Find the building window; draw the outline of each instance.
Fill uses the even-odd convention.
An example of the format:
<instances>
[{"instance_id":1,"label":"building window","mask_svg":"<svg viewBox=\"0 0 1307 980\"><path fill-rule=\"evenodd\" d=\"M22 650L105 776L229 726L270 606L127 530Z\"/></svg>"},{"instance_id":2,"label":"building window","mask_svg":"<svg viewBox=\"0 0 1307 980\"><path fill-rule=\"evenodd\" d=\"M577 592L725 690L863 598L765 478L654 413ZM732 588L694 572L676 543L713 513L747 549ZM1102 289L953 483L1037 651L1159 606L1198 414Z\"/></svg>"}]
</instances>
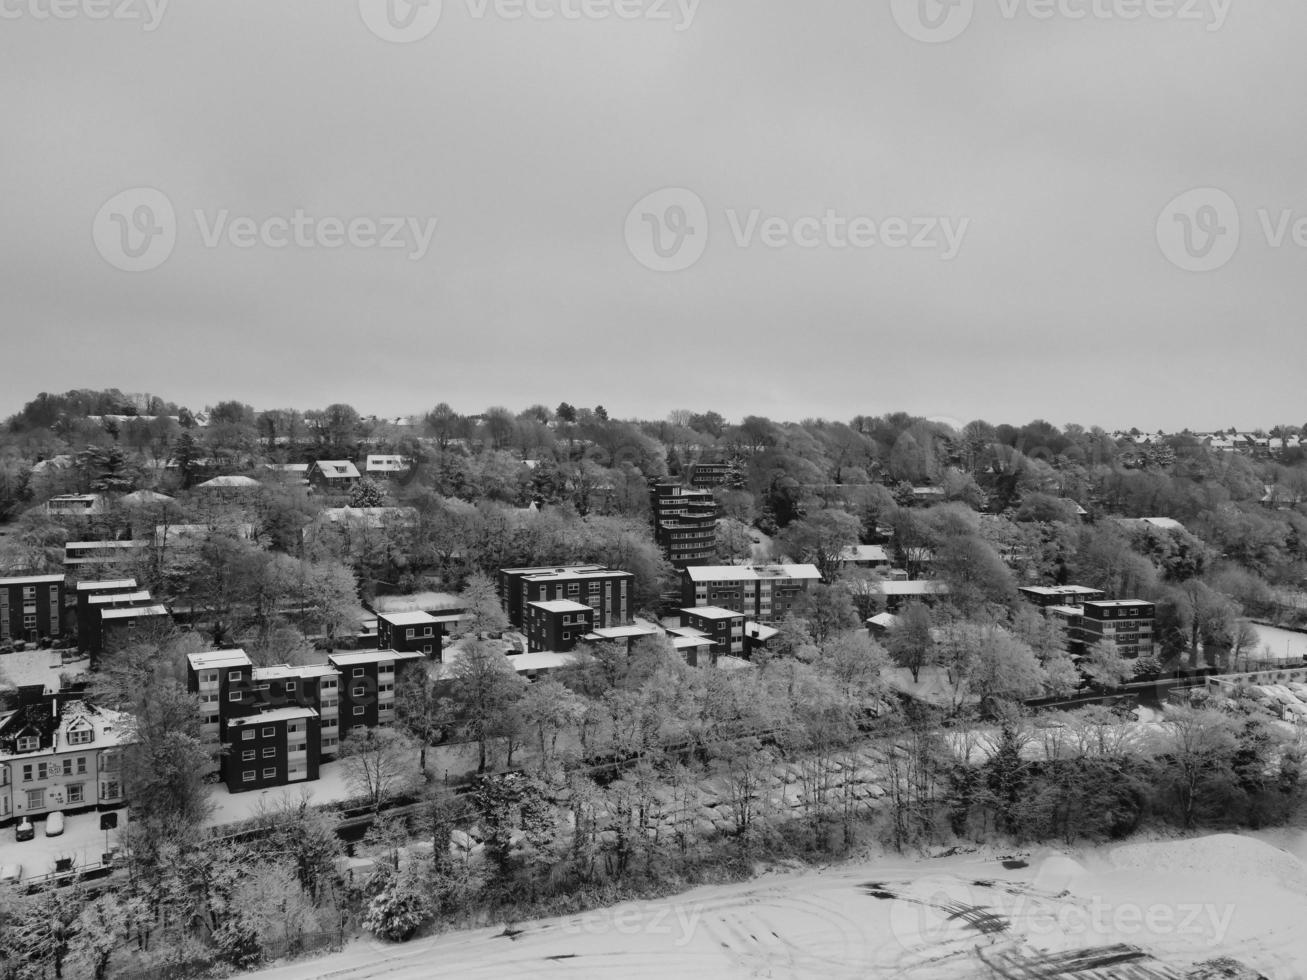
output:
<instances>
[{"instance_id":1,"label":"building window","mask_svg":"<svg viewBox=\"0 0 1307 980\"><path fill-rule=\"evenodd\" d=\"M262 754L264 759L275 758L276 756L276 751L275 747L267 747L269 748L264 748Z\"/></svg>"},{"instance_id":2,"label":"building window","mask_svg":"<svg viewBox=\"0 0 1307 980\"><path fill-rule=\"evenodd\" d=\"M229 692L229 702L240 702L242 699L242 695L238 692Z\"/></svg>"},{"instance_id":3,"label":"building window","mask_svg":"<svg viewBox=\"0 0 1307 980\"><path fill-rule=\"evenodd\" d=\"M353 671L353 678L359 678L363 677L365 673L364 668L360 667L356 667Z\"/></svg>"},{"instance_id":4,"label":"building window","mask_svg":"<svg viewBox=\"0 0 1307 980\"><path fill-rule=\"evenodd\" d=\"M39 738L34 736L25 736L17 739L17 752L25 752L36 751L40 746Z\"/></svg>"},{"instance_id":5,"label":"building window","mask_svg":"<svg viewBox=\"0 0 1307 980\"><path fill-rule=\"evenodd\" d=\"M242 752L242 762L253 761L256 757L256 752L253 750L246 750Z\"/></svg>"},{"instance_id":6,"label":"building window","mask_svg":"<svg viewBox=\"0 0 1307 980\"><path fill-rule=\"evenodd\" d=\"M255 780L256 776L256 772L252 770L247 770L242 772L242 782L251 782Z\"/></svg>"},{"instance_id":7,"label":"building window","mask_svg":"<svg viewBox=\"0 0 1307 980\"><path fill-rule=\"evenodd\" d=\"M81 784L73 784L66 787L67 802L71 804L79 804L84 802L84 786Z\"/></svg>"},{"instance_id":8,"label":"building window","mask_svg":"<svg viewBox=\"0 0 1307 980\"><path fill-rule=\"evenodd\" d=\"M242 675L240 672L229 672L228 677L228 681L231 683L237 683L241 681Z\"/></svg>"},{"instance_id":9,"label":"building window","mask_svg":"<svg viewBox=\"0 0 1307 980\"><path fill-rule=\"evenodd\" d=\"M26 791L27 803L27 810L33 810L44 808L44 789L34 789Z\"/></svg>"},{"instance_id":10,"label":"building window","mask_svg":"<svg viewBox=\"0 0 1307 980\"><path fill-rule=\"evenodd\" d=\"M292 681L287 681L285 687L287 693L295 692L297 688L296 682Z\"/></svg>"},{"instance_id":11,"label":"building window","mask_svg":"<svg viewBox=\"0 0 1307 980\"><path fill-rule=\"evenodd\" d=\"M415 636L415 629L409 627L406 631L406 639L412 640Z\"/></svg>"},{"instance_id":12,"label":"building window","mask_svg":"<svg viewBox=\"0 0 1307 980\"><path fill-rule=\"evenodd\" d=\"M89 728L84 729L70 730L68 734L68 742L75 745L82 744L87 744L93 741L94 735L93 730Z\"/></svg>"},{"instance_id":13,"label":"building window","mask_svg":"<svg viewBox=\"0 0 1307 980\"><path fill-rule=\"evenodd\" d=\"M253 729L246 729L242 731L242 740L253 740L255 736L255 733Z\"/></svg>"},{"instance_id":14,"label":"building window","mask_svg":"<svg viewBox=\"0 0 1307 980\"><path fill-rule=\"evenodd\" d=\"M262 738L270 738L275 737L276 732L274 727L264 727L262 731Z\"/></svg>"},{"instance_id":15,"label":"building window","mask_svg":"<svg viewBox=\"0 0 1307 980\"><path fill-rule=\"evenodd\" d=\"M103 790L102 799L109 800L117 799L121 797L121 788L119 782L106 782L103 786Z\"/></svg>"},{"instance_id":16,"label":"building window","mask_svg":"<svg viewBox=\"0 0 1307 980\"><path fill-rule=\"evenodd\" d=\"M361 686L352 689L351 694L352 697L357 698L363 697L365 694L365 688Z\"/></svg>"},{"instance_id":17,"label":"building window","mask_svg":"<svg viewBox=\"0 0 1307 980\"><path fill-rule=\"evenodd\" d=\"M276 778L277 774L276 768L263 768L263 778L268 779L272 779Z\"/></svg>"},{"instance_id":18,"label":"building window","mask_svg":"<svg viewBox=\"0 0 1307 980\"><path fill-rule=\"evenodd\" d=\"M362 716L365 712L365 708L362 706L357 706L353 708L353 714L356 716Z\"/></svg>"},{"instance_id":19,"label":"building window","mask_svg":"<svg viewBox=\"0 0 1307 980\"><path fill-rule=\"evenodd\" d=\"M32 781L33 777L33 766L29 764L23 766L23 781L26 782Z\"/></svg>"}]
</instances>

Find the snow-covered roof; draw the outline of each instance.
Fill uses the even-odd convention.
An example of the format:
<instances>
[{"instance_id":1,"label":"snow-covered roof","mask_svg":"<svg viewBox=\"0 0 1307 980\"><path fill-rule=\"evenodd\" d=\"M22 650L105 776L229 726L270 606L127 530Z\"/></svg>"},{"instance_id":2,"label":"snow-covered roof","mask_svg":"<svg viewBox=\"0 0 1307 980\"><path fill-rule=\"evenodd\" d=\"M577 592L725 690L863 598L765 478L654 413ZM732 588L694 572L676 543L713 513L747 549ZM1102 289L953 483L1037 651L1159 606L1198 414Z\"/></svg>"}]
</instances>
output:
<instances>
[{"instance_id":1,"label":"snow-covered roof","mask_svg":"<svg viewBox=\"0 0 1307 980\"><path fill-rule=\"evenodd\" d=\"M329 663L338 666L352 666L424 659L424 654L415 652L411 653L391 650L375 650L371 651L343 652L330 654L328 659Z\"/></svg>"},{"instance_id":2,"label":"snow-covered roof","mask_svg":"<svg viewBox=\"0 0 1307 980\"><path fill-rule=\"evenodd\" d=\"M0 586L50 584L63 581L65 577L62 573L51 575L41 575L23 576L0 578Z\"/></svg>"},{"instance_id":3,"label":"snow-covered roof","mask_svg":"<svg viewBox=\"0 0 1307 980\"><path fill-rule=\"evenodd\" d=\"M527 603L530 606L552 614L583 613L591 613L595 611L589 606L568 600L555 600L553 601L543 601Z\"/></svg>"},{"instance_id":4,"label":"snow-covered roof","mask_svg":"<svg viewBox=\"0 0 1307 980\"><path fill-rule=\"evenodd\" d=\"M354 462L347 460L319 460L314 466L314 470L327 479L357 479L361 476Z\"/></svg>"},{"instance_id":5,"label":"snow-covered roof","mask_svg":"<svg viewBox=\"0 0 1307 980\"><path fill-rule=\"evenodd\" d=\"M244 489L260 487L258 481L246 476L234 475L227 475L213 478L197 485L196 489Z\"/></svg>"},{"instance_id":6,"label":"snow-covered roof","mask_svg":"<svg viewBox=\"0 0 1307 980\"><path fill-rule=\"evenodd\" d=\"M188 662L194 670L219 669L233 667L249 666L252 662L243 649L227 650L196 653L187 655Z\"/></svg>"},{"instance_id":7,"label":"snow-covered roof","mask_svg":"<svg viewBox=\"0 0 1307 980\"><path fill-rule=\"evenodd\" d=\"M725 566L699 566L687 568L686 573L693 582L725 581L762 581L778 579L805 580L820 580L821 575L814 564L782 564L777 565Z\"/></svg>"},{"instance_id":8,"label":"snow-covered roof","mask_svg":"<svg viewBox=\"0 0 1307 980\"><path fill-rule=\"evenodd\" d=\"M704 619L715 620L723 620L743 618L745 614L716 606L686 607L680 611L686 614L698 616Z\"/></svg>"},{"instance_id":9,"label":"snow-covered roof","mask_svg":"<svg viewBox=\"0 0 1307 980\"><path fill-rule=\"evenodd\" d=\"M383 620L393 626L403 626L434 625L437 621L431 614L421 611L406 611L390 613L377 613L379 620Z\"/></svg>"},{"instance_id":10,"label":"snow-covered roof","mask_svg":"<svg viewBox=\"0 0 1307 980\"><path fill-rule=\"evenodd\" d=\"M234 729L265 724L313 718L318 717L318 712L313 709L305 707L289 707L265 711L255 715L229 719L227 723L229 729Z\"/></svg>"},{"instance_id":11,"label":"snow-covered roof","mask_svg":"<svg viewBox=\"0 0 1307 980\"><path fill-rule=\"evenodd\" d=\"M917 580L913 581L892 581L880 583L881 592L888 596L911 596L947 594L949 590L947 583L935 580Z\"/></svg>"}]
</instances>

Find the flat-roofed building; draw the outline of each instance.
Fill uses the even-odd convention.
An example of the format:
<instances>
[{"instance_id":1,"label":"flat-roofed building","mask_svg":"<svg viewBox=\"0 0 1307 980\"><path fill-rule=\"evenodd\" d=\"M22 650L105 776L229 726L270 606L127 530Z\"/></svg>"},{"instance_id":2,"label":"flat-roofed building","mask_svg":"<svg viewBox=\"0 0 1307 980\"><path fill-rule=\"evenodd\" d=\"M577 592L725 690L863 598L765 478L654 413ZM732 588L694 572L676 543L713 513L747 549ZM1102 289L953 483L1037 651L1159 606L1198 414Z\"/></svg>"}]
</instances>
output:
<instances>
[{"instance_id":1,"label":"flat-roofed building","mask_svg":"<svg viewBox=\"0 0 1307 980\"><path fill-rule=\"evenodd\" d=\"M171 614L165 605L156 604L99 610L99 627L100 647L98 651L90 651L93 664L100 654L121 648L148 626L163 626L171 621Z\"/></svg>"},{"instance_id":2,"label":"flat-roofed building","mask_svg":"<svg viewBox=\"0 0 1307 980\"><path fill-rule=\"evenodd\" d=\"M720 566L699 566L686 568L682 573L682 608L716 606L742 613L747 619L763 623L778 622L797 607L811 587L822 579L816 566L809 564L781 564L776 565Z\"/></svg>"},{"instance_id":3,"label":"flat-roofed building","mask_svg":"<svg viewBox=\"0 0 1307 980\"><path fill-rule=\"evenodd\" d=\"M1034 586L1022 587L1018 590L1025 599L1040 608L1046 608L1054 606L1081 606L1084 602L1103 599L1105 595L1104 591L1076 585L1041 587Z\"/></svg>"},{"instance_id":4,"label":"flat-roofed building","mask_svg":"<svg viewBox=\"0 0 1307 980\"><path fill-rule=\"evenodd\" d=\"M1086 649L1097 642L1115 648L1119 655L1131 659L1153 656L1155 648L1154 627L1156 608L1154 603L1142 599L1086 601L1081 607L1083 611L1079 624L1081 641Z\"/></svg>"},{"instance_id":5,"label":"flat-roofed building","mask_svg":"<svg viewBox=\"0 0 1307 980\"><path fill-rule=\"evenodd\" d=\"M122 574L123 570L133 568L142 558L150 542L143 540L116 540L112 541L79 541L66 543L64 547L64 564L70 575L87 574L84 570L91 566L90 572L103 568L105 574Z\"/></svg>"},{"instance_id":6,"label":"flat-roofed building","mask_svg":"<svg viewBox=\"0 0 1307 980\"><path fill-rule=\"evenodd\" d=\"M594 628L595 612L590 606L570 600L528 602L526 630L529 652L570 652Z\"/></svg>"},{"instance_id":7,"label":"flat-roofed building","mask_svg":"<svg viewBox=\"0 0 1307 980\"><path fill-rule=\"evenodd\" d=\"M712 491L691 489L674 484L658 483L650 491L651 506L656 540L673 567L678 570L694 565L706 565L716 558L716 529L718 517L718 506Z\"/></svg>"},{"instance_id":8,"label":"flat-roofed building","mask_svg":"<svg viewBox=\"0 0 1307 980\"><path fill-rule=\"evenodd\" d=\"M65 589L65 577L61 574L43 575L11 576L0 578L0 644L11 643L15 641L36 642L58 638L63 634L63 616Z\"/></svg>"},{"instance_id":9,"label":"flat-roofed building","mask_svg":"<svg viewBox=\"0 0 1307 980\"><path fill-rule=\"evenodd\" d=\"M328 654L328 663L340 673L340 736L343 740L353 731L383 725L393 724L396 720L395 697L398 680L405 669L427 670L424 654L389 650L375 650Z\"/></svg>"},{"instance_id":10,"label":"flat-roofed building","mask_svg":"<svg viewBox=\"0 0 1307 980\"><path fill-rule=\"evenodd\" d=\"M697 629L714 642L710 651L714 661L720 656L743 656L745 652L745 615L735 610L713 606L690 607L680 610L681 626Z\"/></svg>"},{"instance_id":11,"label":"flat-roofed building","mask_svg":"<svg viewBox=\"0 0 1307 980\"><path fill-rule=\"evenodd\" d=\"M569 601L588 606L595 612L591 628L605 628L630 624L633 616L634 574L596 565L529 569L509 569L500 571L500 589L510 621L517 629L526 629L526 607L533 602Z\"/></svg>"},{"instance_id":12,"label":"flat-roofed building","mask_svg":"<svg viewBox=\"0 0 1307 980\"><path fill-rule=\"evenodd\" d=\"M576 574L599 572L604 571L604 566L593 564L580 564L565 566L547 566L501 569L496 577L499 596L510 621L516 628L521 629L525 621L525 608L527 600L524 580L533 576ZM544 596L545 601L557 597Z\"/></svg>"},{"instance_id":13,"label":"flat-roofed building","mask_svg":"<svg viewBox=\"0 0 1307 980\"><path fill-rule=\"evenodd\" d=\"M429 658L440 659L442 652L442 642L444 627L441 621L430 613L422 611L377 613L377 649L420 653Z\"/></svg>"},{"instance_id":14,"label":"flat-roofed building","mask_svg":"<svg viewBox=\"0 0 1307 980\"><path fill-rule=\"evenodd\" d=\"M286 707L268 710L254 715L230 718L226 723L226 744L229 751L224 766L224 779L229 791L235 793L319 779L320 753L320 720L317 711L306 707Z\"/></svg>"}]
</instances>

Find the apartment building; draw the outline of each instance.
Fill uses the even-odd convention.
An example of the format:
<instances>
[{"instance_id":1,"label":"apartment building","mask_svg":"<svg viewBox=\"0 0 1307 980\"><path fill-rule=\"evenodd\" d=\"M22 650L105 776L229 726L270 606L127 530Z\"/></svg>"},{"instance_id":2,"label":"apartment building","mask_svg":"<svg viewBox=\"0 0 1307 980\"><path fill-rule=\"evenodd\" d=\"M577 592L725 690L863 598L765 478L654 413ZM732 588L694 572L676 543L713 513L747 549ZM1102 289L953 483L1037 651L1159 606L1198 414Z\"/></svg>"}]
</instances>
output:
<instances>
[{"instance_id":1,"label":"apartment building","mask_svg":"<svg viewBox=\"0 0 1307 980\"><path fill-rule=\"evenodd\" d=\"M729 481L732 467L730 463L722 462L696 462L690 466L688 474L688 482L691 488L697 490L712 490L726 485Z\"/></svg>"},{"instance_id":2,"label":"apartment building","mask_svg":"<svg viewBox=\"0 0 1307 980\"><path fill-rule=\"evenodd\" d=\"M713 642L710 651L713 663L720 656L744 656L746 652L746 639L745 634L746 616L738 610L713 606L690 607L680 610L681 626L697 630Z\"/></svg>"},{"instance_id":3,"label":"apartment building","mask_svg":"<svg viewBox=\"0 0 1307 980\"><path fill-rule=\"evenodd\" d=\"M1155 650L1154 627L1156 604L1142 600L1125 600L1084 602L1078 624L1081 649L1086 649L1097 642L1115 648L1119 655L1132 659L1153 656Z\"/></svg>"},{"instance_id":4,"label":"apartment building","mask_svg":"<svg viewBox=\"0 0 1307 980\"><path fill-rule=\"evenodd\" d=\"M223 764L223 777L229 791L235 793L315 780L319 777L320 757L320 718L315 710L304 707L288 707L268 710L255 715L235 717L228 720L224 742L229 750Z\"/></svg>"},{"instance_id":5,"label":"apartment building","mask_svg":"<svg viewBox=\"0 0 1307 980\"><path fill-rule=\"evenodd\" d=\"M718 507L712 491L692 489L672 484L660 483L651 487L650 496L656 541L675 569L680 570L690 566L707 564L715 559Z\"/></svg>"},{"instance_id":6,"label":"apartment building","mask_svg":"<svg viewBox=\"0 0 1307 980\"><path fill-rule=\"evenodd\" d=\"M500 569L497 575L497 588L500 600L510 621L516 628L521 629L525 625L526 606L524 581L529 577L551 574L560 575L567 573L575 574L601 572L605 566L594 564L578 564L580 565Z\"/></svg>"},{"instance_id":7,"label":"apartment building","mask_svg":"<svg viewBox=\"0 0 1307 980\"><path fill-rule=\"evenodd\" d=\"M529 653L552 652L562 653L572 651L580 641L590 635L594 628L595 610L588 605L570 600L554 600L528 603L525 627Z\"/></svg>"},{"instance_id":8,"label":"apartment building","mask_svg":"<svg viewBox=\"0 0 1307 980\"><path fill-rule=\"evenodd\" d=\"M45 505L46 514L56 519L85 519L103 514L106 508L104 498L99 494L65 494L50 498Z\"/></svg>"},{"instance_id":9,"label":"apartment building","mask_svg":"<svg viewBox=\"0 0 1307 980\"><path fill-rule=\"evenodd\" d=\"M18 688L18 708L0 718L0 823L22 818L35 819L55 811L75 812L93 809L116 809L125 805L121 772L121 750L129 737L129 719L124 714L90 705L75 691L47 693L41 684Z\"/></svg>"},{"instance_id":10,"label":"apartment building","mask_svg":"<svg viewBox=\"0 0 1307 980\"><path fill-rule=\"evenodd\" d=\"M171 613L165 605L155 603L147 605L104 608L99 608L99 647L89 651L93 667L104 653L111 652L133 642L139 634L152 629L161 629L171 622Z\"/></svg>"},{"instance_id":11,"label":"apartment building","mask_svg":"<svg viewBox=\"0 0 1307 980\"><path fill-rule=\"evenodd\" d=\"M0 644L16 641L35 642L60 637L63 633L63 616L65 589L65 577L61 574L10 577L0 578Z\"/></svg>"},{"instance_id":12,"label":"apartment building","mask_svg":"<svg viewBox=\"0 0 1307 980\"><path fill-rule=\"evenodd\" d=\"M422 611L405 612L377 612L378 648L406 652L419 653L429 658L441 659L445 620L439 619L430 613Z\"/></svg>"},{"instance_id":13,"label":"apartment building","mask_svg":"<svg viewBox=\"0 0 1307 980\"><path fill-rule=\"evenodd\" d=\"M681 605L685 608L713 606L741 613L749 620L764 623L778 622L796 608L810 588L821 580L820 571L812 564L721 566L702 566L685 568L682 573Z\"/></svg>"},{"instance_id":14,"label":"apartment building","mask_svg":"<svg viewBox=\"0 0 1307 980\"><path fill-rule=\"evenodd\" d=\"M417 669L425 669L425 657L422 653L377 650L329 654L328 664L340 674L340 738L346 738L351 731L391 724L396 720L395 697L398 681L404 669L414 664L420 665Z\"/></svg>"},{"instance_id":15,"label":"apartment building","mask_svg":"<svg viewBox=\"0 0 1307 980\"><path fill-rule=\"evenodd\" d=\"M123 570L134 568L144 557L150 542L143 540L114 540L110 541L81 541L65 543L64 565L69 574L77 575L90 566L92 571L96 569L112 569Z\"/></svg>"},{"instance_id":16,"label":"apartment building","mask_svg":"<svg viewBox=\"0 0 1307 980\"><path fill-rule=\"evenodd\" d=\"M336 755L339 744L339 671L329 664L257 667L243 650L230 650L188 655L188 690L199 698L203 738L226 749L219 767L223 780L233 793L317 778L321 760Z\"/></svg>"},{"instance_id":17,"label":"apartment building","mask_svg":"<svg viewBox=\"0 0 1307 980\"><path fill-rule=\"evenodd\" d=\"M593 629L629 625L633 615L633 593L634 575L628 572L612 570L599 565L585 565L548 568L516 569L502 569L498 575L500 595L511 623L519 630L526 628L527 607L534 602L569 601L589 606L594 612Z\"/></svg>"},{"instance_id":18,"label":"apartment building","mask_svg":"<svg viewBox=\"0 0 1307 980\"><path fill-rule=\"evenodd\" d=\"M1105 593L1100 590L1074 585L1048 587L1023 587L1018 590L1025 599L1041 609L1057 606L1080 607L1087 601L1103 600Z\"/></svg>"}]
</instances>

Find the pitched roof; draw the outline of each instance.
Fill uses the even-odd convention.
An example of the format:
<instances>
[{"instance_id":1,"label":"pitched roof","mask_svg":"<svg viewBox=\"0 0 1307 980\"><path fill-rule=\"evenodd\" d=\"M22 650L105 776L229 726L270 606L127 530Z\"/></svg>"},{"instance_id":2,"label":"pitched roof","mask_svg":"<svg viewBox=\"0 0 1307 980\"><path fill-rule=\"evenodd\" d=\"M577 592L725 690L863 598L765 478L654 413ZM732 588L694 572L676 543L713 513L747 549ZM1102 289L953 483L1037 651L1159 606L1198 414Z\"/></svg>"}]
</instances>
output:
<instances>
[{"instance_id":1,"label":"pitched roof","mask_svg":"<svg viewBox=\"0 0 1307 980\"><path fill-rule=\"evenodd\" d=\"M325 479L358 479L360 474L354 463L348 460L319 460L314 465L314 471L320 473Z\"/></svg>"}]
</instances>

